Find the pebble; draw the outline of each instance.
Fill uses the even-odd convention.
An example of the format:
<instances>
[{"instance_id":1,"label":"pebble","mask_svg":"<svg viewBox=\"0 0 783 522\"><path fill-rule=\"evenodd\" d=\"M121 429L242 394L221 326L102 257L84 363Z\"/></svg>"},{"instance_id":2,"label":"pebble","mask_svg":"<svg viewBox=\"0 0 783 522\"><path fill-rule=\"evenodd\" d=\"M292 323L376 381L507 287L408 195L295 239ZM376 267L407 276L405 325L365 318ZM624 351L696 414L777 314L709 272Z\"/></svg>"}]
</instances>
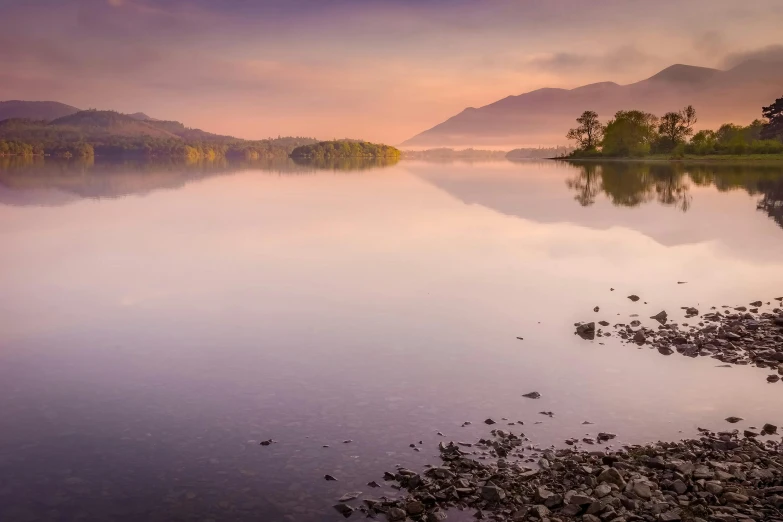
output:
<instances>
[{"instance_id":1,"label":"pebble","mask_svg":"<svg viewBox=\"0 0 783 522\"><path fill-rule=\"evenodd\" d=\"M532 399L538 399L542 396L541 395L539 392L535 391L529 393L523 394L523 398L524 397Z\"/></svg>"}]
</instances>

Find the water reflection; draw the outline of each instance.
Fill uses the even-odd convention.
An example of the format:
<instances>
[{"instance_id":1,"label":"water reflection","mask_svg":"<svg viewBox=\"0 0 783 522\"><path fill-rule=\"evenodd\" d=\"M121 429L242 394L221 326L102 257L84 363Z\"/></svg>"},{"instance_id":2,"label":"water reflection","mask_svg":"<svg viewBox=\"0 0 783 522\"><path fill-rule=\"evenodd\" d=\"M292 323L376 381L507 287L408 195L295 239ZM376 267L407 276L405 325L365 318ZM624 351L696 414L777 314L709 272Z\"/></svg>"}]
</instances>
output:
<instances>
[{"instance_id":1,"label":"water reflection","mask_svg":"<svg viewBox=\"0 0 783 522\"><path fill-rule=\"evenodd\" d=\"M692 186L713 186L720 191L742 189L751 195L761 194L762 198L758 203L758 208L764 211L780 225L783 176L783 167L772 165L712 165L679 163L613 162L602 163L586 162L571 164L578 169L578 173L566 181L567 187L576 193L574 199L582 206L591 206L602 193L616 206L635 207L653 201L687 212L693 203Z\"/></svg>"},{"instance_id":2,"label":"water reflection","mask_svg":"<svg viewBox=\"0 0 783 522\"><path fill-rule=\"evenodd\" d=\"M257 170L268 174L287 175L307 175L329 170L336 173L360 171L391 166L397 162L391 159L353 158L314 161L279 158L252 160L229 160L222 158L210 161L190 161L167 159L150 161L126 160L119 161L87 159L62 160L39 157L0 157L0 203L15 205L25 205L34 204L48 206L63 204L78 198L111 198L147 194L157 190L178 189L191 182L247 170Z\"/></svg>"},{"instance_id":3,"label":"water reflection","mask_svg":"<svg viewBox=\"0 0 783 522\"><path fill-rule=\"evenodd\" d=\"M305 158L294 158L293 161L298 166L316 170L353 171L360 171L378 168L389 167L398 164L399 158L384 158L347 157L349 158L319 158L315 159Z\"/></svg>"},{"instance_id":4,"label":"water reflection","mask_svg":"<svg viewBox=\"0 0 783 522\"><path fill-rule=\"evenodd\" d=\"M592 173L595 203L583 208L565 182L580 175L580 167L552 162L441 165L403 161L392 167L348 176L299 164L95 164L34 162L0 172L0 219L0 419L0 477L14 477L0 487L1 521L336 520L331 505L346 491L394 495L389 486L370 492L365 485L399 464L413 469L432 461L439 441L485 438L487 416L523 420L530 439L545 446L590 430L615 431L621 444L696 435L695 426L720 427L727 415L742 415L748 423L779 422L783 396L767 386L757 368L716 369L710 360L668 357L611 342L590 344L573 335L574 321L646 317L667 308L673 317L683 304L746 302L779 294L783 279L781 228L755 208L760 198L773 212L780 198L774 175L735 191L735 174L683 177L692 200L687 213L661 205L656 190L647 190L647 204L616 206L599 172ZM41 208L48 197L74 203ZM543 394L537 402L520 397L533 389ZM644 297L638 304L625 299L631 292ZM271 438L280 442L265 448L257 442ZM541 409L557 412L554 419L537 414ZM421 453L408 446L423 439Z\"/></svg>"}]
</instances>

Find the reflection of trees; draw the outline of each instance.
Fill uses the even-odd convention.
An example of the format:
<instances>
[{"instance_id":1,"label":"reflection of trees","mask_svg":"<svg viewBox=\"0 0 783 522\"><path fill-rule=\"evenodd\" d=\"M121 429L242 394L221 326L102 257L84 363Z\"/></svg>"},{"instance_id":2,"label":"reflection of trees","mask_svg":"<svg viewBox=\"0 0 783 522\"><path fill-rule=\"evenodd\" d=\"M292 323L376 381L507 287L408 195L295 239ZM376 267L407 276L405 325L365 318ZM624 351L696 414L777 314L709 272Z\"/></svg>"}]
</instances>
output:
<instances>
[{"instance_id":1,"label":"reflection of trees","mask_svg":"<svg viewBox=\"0 0 783 522\"><path fill-rule=\"evenodd\" d=\"M566 181L568 187L577 192L577 195L573 198L583 206L589 206L593 204L600 191L600 176L596 164L584 164L579 175Z\"/></svg>"},{"instance_id":2,"label":"reflection of trees","mask_svg":"<svg viewBox=\"0 0 783 522\"><path fill-rule=\"evenodd\" d=\"M317 170L334 170L341 171L364 170L375 168L380 168L395 165L399 160L399 158L391 157L379 157L375 158L369 157L344 157L342 158L293 158L293 162L297 165L303 167L308 167Z\"/></svg>"},{"instance_id":3,"label":"reflection of trees","mask_svg":"<svg viewBox=\"0 0 783 522\"><path fill-rule=\"evenodd\" d=\"M783 176L775 180L763 180L759 183L759 187L763 194L762 198L758 201L757 208L763 211L780 226L783 227Z\"/></svg>"},{"instance_id":4,"label":"reflection of trees","mask_svg":"<svg viewBox=\"0 0 783 522\"><path fill-rule=\"evenodd\" d=\"M599 193L604 193L615 206L634 207L655 199L663 205L674 206L686 212L690 206L691 197L688 191L688 186L683 172L673 168L669 165L655 165L647 163L631 163L613 162L604 164L586 163L578 165L580 173L567 181L568 187L577 192L575 199L583 206L588 206L594 203Z\"/></svg>"},{"instance_id":5,"label":"reflection of trees","mask_svg":"<svg viewBox=\"0 0 783 522\"><path fill-rule=\"evenodd\" d=\"M108 160L97 158L63 160L39 157L0 157L0 187L15 190L54 189L85 198L111 198L134 194L143 194L162 189L175 189L195 181L244 170L248 170L285 175L312 175L320 169L331 169L337 171L356 171L390 165L394 162L362 158L349 158L332 162L295 162L287 158L275 158L252 160L229 160L224 158L208 161L190 161L169 158L158 160Z\"/></svg>"},{"instance_id":6,"label":"reflection of trees","mask_svg":"<svg viewBox=\"0 0 783 522\"><path fill-rule=\"evenodd\" d=\"M591 206L602 192L614 205L632 207L652 201L677 208L684 212L689 210L693 199L688 188L692 185L709 187L714 186L718 191L744 190L751 195L761 194L762 198L758 203L758 207L783 227L783 167L779 164L710 164L635 162L586 162L571 164L578 170L578 174L566 182L568 187L576 192L575 199L583 206Z\"/></svg>"}]
</instances>

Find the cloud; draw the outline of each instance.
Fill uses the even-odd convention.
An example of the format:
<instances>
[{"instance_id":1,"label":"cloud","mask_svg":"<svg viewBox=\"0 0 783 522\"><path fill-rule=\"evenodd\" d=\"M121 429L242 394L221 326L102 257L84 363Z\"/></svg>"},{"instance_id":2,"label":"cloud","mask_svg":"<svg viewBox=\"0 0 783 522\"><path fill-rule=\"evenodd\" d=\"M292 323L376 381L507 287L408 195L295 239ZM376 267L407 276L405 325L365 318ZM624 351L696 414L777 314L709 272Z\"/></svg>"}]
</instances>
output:
<instances>
[{"instance_id":1,"label":"cloud","mask_svg":"<svg viewBox=\"0 0 783 522\"><path fill-rule=\"evenodd\" d=\"M693 43L694 49L702 55L709 58L719 55L724 53L727 46L726 40L722 33L714 30L709 30L702 33L696 37Z\"/></svg>"},{"instance_id":2,"label":"cloud","mask_svg":"<svg viewBox=\"0 0 783 522\"><path fill-rule=\"evenodd\" d=\"M783 45L775 44L758 49L735 53L728 54L724 59L723 64L725 68L731 68L747 61L780 62L783 66Z\"/></svg>"},{"instance_id":3,"label":"cloud","mask_svg":"<svg viewBox=\"0 0 783 522\"><path fill-rule=\"evenodd\" d=\"M588 69L592 71L599 70L607 72L627 72L649 64L655 58L632 45L628 45L613 49L601 54L587 54L563 52L534 57L528 61L529 65L539 69L557 73L566 73L581 72Z\"/></svg>"}]
</instances>

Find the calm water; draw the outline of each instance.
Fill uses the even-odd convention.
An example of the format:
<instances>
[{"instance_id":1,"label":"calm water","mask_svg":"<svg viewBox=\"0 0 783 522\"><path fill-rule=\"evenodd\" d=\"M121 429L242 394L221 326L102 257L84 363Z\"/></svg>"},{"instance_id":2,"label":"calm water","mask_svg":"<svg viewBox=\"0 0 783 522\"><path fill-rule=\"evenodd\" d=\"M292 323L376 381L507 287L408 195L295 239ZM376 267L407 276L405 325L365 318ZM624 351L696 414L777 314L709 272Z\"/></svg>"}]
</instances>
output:
<instances>
[{"instance_id":1,"label":"calm water","mask_svg":"<svg viewBox=\"0 0 783 522\"><path fill-rule=\"evenodd\" d=\"M783 295L783 167L677 167L614 164L580 167L552 162L443 164L404 161L391 167L362 170L351 164L323 170L289 164L229 166L8 164L0 169L0 521L145 520L340 520L331 506L342 493L359 489L375 497L396 491L364 486L398 463L415 468L435 460L439 430L450 440L471 440L488 433L483 418L523 420L525 434L543 446L601 431L618 433L617 444L694 436L696 426L722 428L728 414L748 419L735 427L783 421L783 384L767 385L765 370L750 367L718 368L715 359L660 356L657 351L621 345L613 338L589 343L573 335L573 322L584 320L626 321L630 313L645 318L664 309L681 321L680 306L736 305ZM535 389L543 395L537 402L520 396ZM633 292L643 297L636 305L624 298ZM263 448L258 441L271 438L279 442ZM408 446L422 440L421 453ZM324 482L326 472L340 481ZM554 419L537 414L551 409Z\"/></svg>"}]
</instances>

